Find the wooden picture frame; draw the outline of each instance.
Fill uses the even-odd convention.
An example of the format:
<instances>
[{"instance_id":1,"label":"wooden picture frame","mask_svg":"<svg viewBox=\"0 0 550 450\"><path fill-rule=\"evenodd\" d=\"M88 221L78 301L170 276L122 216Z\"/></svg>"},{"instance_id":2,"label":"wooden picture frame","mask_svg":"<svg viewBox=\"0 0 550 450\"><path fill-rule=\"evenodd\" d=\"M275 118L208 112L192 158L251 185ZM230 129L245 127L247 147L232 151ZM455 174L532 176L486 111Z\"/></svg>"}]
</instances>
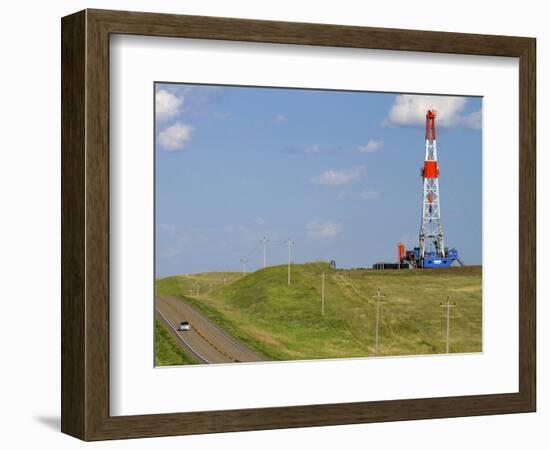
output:
<instances>
[{"instance_id":1,"label":"wooden picture frame","mask_svg":"<svg viewBox=\"0 0 550 450\"><path fill-rule=\"evenodd\" d=\"M535 411L536 403L536 123L536 41L532 38L344 26L99 10L87 10L62 18L62 283L62 432L86 440L97 440L361 423L526 412ZM519 58L519 113L520 218L519 301L519 391L514 393L297 406L130 416L109 416L109 38L110 34L122 34L358 48L513 57Z\"/></svg>"}]
</instances>

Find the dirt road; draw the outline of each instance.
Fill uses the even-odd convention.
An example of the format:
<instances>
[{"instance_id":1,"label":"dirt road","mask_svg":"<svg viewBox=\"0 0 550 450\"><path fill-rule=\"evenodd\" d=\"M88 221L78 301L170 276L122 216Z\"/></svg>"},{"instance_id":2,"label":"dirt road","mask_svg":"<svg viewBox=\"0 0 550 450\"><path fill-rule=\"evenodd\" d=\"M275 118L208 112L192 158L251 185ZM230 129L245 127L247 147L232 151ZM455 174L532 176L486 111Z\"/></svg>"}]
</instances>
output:
<instances>
[{"instance_id":1,"label":"dirt road","mask_svg":"<svg viewBox=\"0 0 550 450\"><path fill-rule=\"evenodd\" d=\"M175 297L167 296L158 296L155 303L155 315L166 327L175 338L183 350L195 359L202 363L212 364L219 363L249 362L262 361L262 358L241 344L200 312L184 301ZM191 331L177 331L178 325L182 320L187 320L191 326Z\"/></svg>"}]
</instances>

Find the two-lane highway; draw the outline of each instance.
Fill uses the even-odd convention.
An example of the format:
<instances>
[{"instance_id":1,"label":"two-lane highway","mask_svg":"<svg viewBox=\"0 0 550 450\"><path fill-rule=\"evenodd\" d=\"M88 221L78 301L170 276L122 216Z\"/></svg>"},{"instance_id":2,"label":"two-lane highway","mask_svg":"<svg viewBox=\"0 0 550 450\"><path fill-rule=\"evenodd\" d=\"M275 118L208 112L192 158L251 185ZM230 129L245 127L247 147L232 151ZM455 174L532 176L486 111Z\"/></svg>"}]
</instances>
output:
<instances>
[{"instance_id":1,"label":"two-lane highway","mask_svg":"<svg viewBox=\"0 0 550 450\"><path fill-rule=\"evenodd\" d=\"M202 363L212 364L217 363L249 362L262 361L261 357L240 343L214 323L203 314L181 299L170 296L160 296L156 298L155 307L156 317L162 322L175 338L183 350L195 359ZM179 322L186 320L191 324L191 331L178 331Z\"/></svg>"}]
</instances>

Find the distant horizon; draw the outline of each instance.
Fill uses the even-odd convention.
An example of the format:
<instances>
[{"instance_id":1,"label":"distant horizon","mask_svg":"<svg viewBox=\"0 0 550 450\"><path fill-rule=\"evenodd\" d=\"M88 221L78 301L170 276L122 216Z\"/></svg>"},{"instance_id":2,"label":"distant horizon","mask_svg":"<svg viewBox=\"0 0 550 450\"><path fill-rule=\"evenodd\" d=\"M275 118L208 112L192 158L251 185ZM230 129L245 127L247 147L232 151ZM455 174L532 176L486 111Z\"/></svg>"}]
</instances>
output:
<instances>
[{"instance_id":1,"label":"distant horizon","mask_svg":"<svg viewBox=\"0 0 550 450\"><path fill-rule=\"evenodd\" d=\"M248 273L263 267L263 254L259 242L264 236L270 240L267 249L267 266L285 265L288 258L287 239L294 241L292 262L296 264L335 260L338 269L369 268L376 262L394 262L397 258L397 241L403 241L409 250L418 245L422 186L419 171L424 155L424 122L426 109L436 108L437 115L442 221L446 246L456 248L467 265L482 265L482 166L482 98L393 94L388 93L156 83L155 92L155 277L208 272L242 272L241 257L248 257Z\"/></svg>"},{"instance_id":2,"label":"distant horizon","mask_svg":"<svg viewBox=\"0 0 550 450\"><path fill-rule=\"evenodd\" d=\"M189 276L216 273L238 274L242 274L242 270L222 270L214 269L206 272L187 272L170 274L156 277L155 280L160 280L166 278L184 275ZM258 267L253 270L247 270L246 274L252 274L265 269L276 267L287 267L287 263L277 263L263 267ZM345 268L336 266L335 270L365 270L382 271L379 269L374 269L371 267L351 267ZM330 264L330 261L314 260L315 261L295 262L291 262L291 267L294 265L304 265L318 263L323 263ZM463 266L455 266L458 267L483 267L483 264L467 264ZM424 271L431 270L439 271L442 269L432 268L420 269ZM414 270L412 269L401 269L404 270ZM386 269L386 271L390 271L390 269Z\"/></svg>"}]
</instances>

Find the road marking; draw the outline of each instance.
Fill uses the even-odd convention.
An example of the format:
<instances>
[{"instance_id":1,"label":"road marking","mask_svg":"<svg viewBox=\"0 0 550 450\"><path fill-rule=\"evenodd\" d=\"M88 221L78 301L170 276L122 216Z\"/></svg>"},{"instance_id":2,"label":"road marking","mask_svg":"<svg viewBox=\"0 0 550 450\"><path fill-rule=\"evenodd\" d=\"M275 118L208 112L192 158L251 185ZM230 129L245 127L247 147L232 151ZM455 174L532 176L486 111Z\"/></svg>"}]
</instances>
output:
<instances>
[{"instance_id":1,"label":"road marking","mask_svg":"<svg viewBox=\"0 0 550 450\"><path fill-rule=\"evenodd\" d=\"M195 354L198 358L208 364L212 364L212 362L210 361L197 351L190 345L186 339L185 340L178 331L158 308L154 308L163 318L168 325L169 326L174 330L176 334L183 343L188 347L191 352Z\"/></svg>"},{"instance_id":2,"label":"road marking","mask_svg":"<svg viewBox=\"0 0 550 450\"><path fill-rule=\"evenodd\" d=\"M259 356L251 350L243 345L234 338L229 334L227 333L219 326L204 314L196 308L187 300L185 296L182 296L179 300L183 300L186 305L196 313L202 317L204 321L208 323L227 339L231 343L240 350L246 353L249 353L257 357L261 360Z\"/></svg>"},{"instance_id":3,"label":"road marking","mask_svg":"<svg viewBox=\"0 0 550 450\"><path fill-rule=\"evenodd\" d=\"M222 354L222 355L235 362L240 362L240 361L230 356L218 347L204 335L199 331L197 327L194 327L194 329L200 337L201 337L210 345L217 351Z\"/></svg>"}]
</instances>

